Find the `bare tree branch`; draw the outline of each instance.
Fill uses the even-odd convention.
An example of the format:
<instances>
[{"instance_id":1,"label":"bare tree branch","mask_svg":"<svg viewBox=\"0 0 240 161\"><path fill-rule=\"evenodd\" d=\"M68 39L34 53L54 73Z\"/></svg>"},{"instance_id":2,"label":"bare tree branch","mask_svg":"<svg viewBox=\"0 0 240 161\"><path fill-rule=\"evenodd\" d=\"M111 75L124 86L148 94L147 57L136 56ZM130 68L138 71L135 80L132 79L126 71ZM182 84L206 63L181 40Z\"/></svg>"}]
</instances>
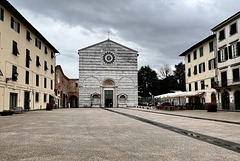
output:
<instances>
[{"instance_id":1,"label":"bare tree branch","mask_svg":"<svg viewBox=\"0 0 240 161\"><path fill-rule=\"evenodd\" d=\"M172 76L172 71L169 66L168 64L164 64L163 66L162 64L162 68L161 66L158 71L158 75L160 79L164 79L170 76L171 74Z\"/></svg>"}]
</instances>

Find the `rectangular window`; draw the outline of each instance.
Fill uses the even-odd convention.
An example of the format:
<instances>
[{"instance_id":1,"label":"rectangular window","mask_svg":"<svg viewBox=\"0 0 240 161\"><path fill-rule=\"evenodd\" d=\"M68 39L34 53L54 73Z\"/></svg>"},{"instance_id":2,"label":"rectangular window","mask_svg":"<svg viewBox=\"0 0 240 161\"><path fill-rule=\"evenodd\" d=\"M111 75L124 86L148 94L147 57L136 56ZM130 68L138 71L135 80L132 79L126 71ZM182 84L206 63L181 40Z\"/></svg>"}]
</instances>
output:
<instances>
[{"instance_id":1,"label":"rectangular window","mask_svg":"<svg viewBox=\"0 0 240 161\"><path fill-rule=\"evenodd\" d=\"M213 41L209 42L209 52L215 51L214 50Z\"/></svg>"},{"instance_id":2,"label":"rectangular window","mask_svg":"<svg viewBox=\"0 0 240 161\"><path fill-rule=\"evenodd\" d=\"M237 33L237 24L235 23L231 25L230 26L230 35L235 35L233 34Z\"/></svg>"},{"instance_id":3,"label":"rectangular window","mask_svg":"<svg viewBox=\"0 0 240 161\"><path fill-rule=\"evenodd\" d=\"M227 87L227 72L225 71L223 72L221 72L221 81L222 87Z\"/></svg>"},{"instance_id":4,"label":"rectangular window","mask_svg":"<svg viewBox=\"0 0 240 161\"><path fill-rule=\"evenodd\" d=\"M44 50L45 54L48 54L47 47L46 45L45 47L45 52Z\"/></svg>"},{"instance_id":5,"label":"rectangular window","mask_svg":"<svg viewBox=\"0 0 240 161\"><path fill-rule=\"evenodd\" d=\"M216 68L216 64L215 59L212 59L208 61L208 64L209 70L215 69Z\"/></svg>"},{"instance_id":6,"label":"rectangular window","mask_svg":"<svg viewBox=\"0 0 240 161\"><path fill-rule=\"evenodd\" d=\"M195 82L195 91L199 90L198 89L198 82Z\"/></svg>"},{"instance_id":7,"label":"rectangular window","mask_svg":"<svg viewBox=\"0 0 240 161\"><path fill-rule=\"evenodd\" d=\"M220 31L219 34L219 39L218 37L219 41L226 39L225 38L225 30L224 29Z\"/></svg>"},{"instance_id":8,"label":"rectangular window","mask_svg":"<svg viewBox=\"0 0 240 161\"><path fill-rule=\"evenodd\" d=\"M201 82L201 88L202 90L205 89L205 81L203 79Z\"/></svg>"},{"instance_id":9,"label":"rectangular window","mask_svg":"<svg viewBox=\"0 0 240 161\"><path fill-rule=\"evenodd\" d=\"M30 34L30 33L27 29L26 34L26 38L28 41L32 40Z\"/></svg>"},{"instance_id":10,"label":"rectangular window","mask_svg":"<svg viewBox=\"0 0 240 161\"><path fill-rule=\"evenodd\" d=\"M205 72L205 62L200 64L199 65L199 73L201 73Z\"/></svg>"},{"instance_id":11,"label":"rectangular window","mask_svg":"<svg viewBox=\"0 0 240 161\"><path fill-rule=\"evenodd\" d=\"M233 58L238 57L239 53L238 52L237 43L234 44L233 43L230 47L229 45L229 58Z\"/></svg>"},{"instance_id":12,"label":"rectangular window","mask_svg":"<svg viewBox=\"0 0 240 161\"><path fill-rule=\"evenodd\" d=\"M211 88L214 88L215 79L213 78L211 78Z\"/></svg>"},{"instance_id":13,"label":"rectangular window","mask_svg":"<svg viewBox=\"0 0 240 161\"><path fill-rule=\"evenodd\" d=\"M47 96L48 95L44 94L44 102L47 102Z\"/></svg>"},{"instance_id":14,"label":"rectangular window","mask_svg":"<svg viewBox=\"0 0 240 161\"><path fill-rule=\"evenodd\" d=\"M48 69L47 65L47 61L44 61L44 70L47 71Z\"/></svg>"},{"instance_id":15,"label":"rectangular window","mask_svg":"<svg viewBox=\"0 0 240 161\"><path fill-rule=\"evenodd\" d=\"M25 80L25 84L29 84L29 71L26 71Z\"/></svg>"},{"instance_id":16,"label":"rectangular window","mask_svg":"<svg viewBox=\"0 0 240 161\"><path fill-rule=\"evenodd\" d=\"M36 75L36 86L39 86L39 75Z\"/></svg>"},{"instance_id":17,"label":"rectangular window","mask_svg":"<svg viewBox=\"0 0 240 161\"><path fill-rule=\"evenodd\" d=\"M197 65L195 65L194 68L194 73L193 71L194 75L197 75Z\"/></svg>"},{"instance_id":18,"label":"rectangular window","mask_svg":"<svg viewBox=\"0 0 240 161\"><path fill-rule=\"evenodd\" d=\"M26 66L28 69L30 65L30 61L32 61L30 56L30 52L27 48L26 51Z\"/></svg>"},{"instance_id":19,"label":"rectangular window","mask_svg":"<svg viewBox=\"0 0 240 161\"><path fill-rule=\"evenodd\" d=\"M192 76L191 75L191 68L188 68L188 77Z\"/></svg>"},{"instance_id":20,"label":"rectangular window","mask_svg":"<svg viewBox=\"0 0 240 161\"><path fill-rule=\"evenodd\" d=\"M228 48L226 47L224 48L219 50L218 53L218 62L222 62L228 60Z\"/></svg>"},{"instance_id":21,"label":"rectangular window","mask_svg":"<svg viewBox=\"0 0 240 161\"><path fill-rule=\"evenodd\" d=\"M37 67L41 66L39 58L39 56L36 56L36 65Z\"/></svg>"},{"instance_id":22,"label":"rectangular window","mask_svg":"<svg viewBox=\"0 0 240 161\"><path fill-rule=\"evenodd\" d=\"M13 54L17 56L19 53L19 51L17 45L17 41L16 43L13 39L12 53Z\"/></svg>"},{"instance_id":23,"label":"rectangular window","mask_svg":"<svg viewBox=\"0 0 240 161\"><path fill-rule=\"evenodd\" d=\"M53 80L51 80L51 89L53 89Z\"/></svg>"},{"instance_id":24,"label":"rectangular window","mask_svg":"<svg viewBox=\"0 0 240 161\"><path fill-rule=\"evenodd\" d=\"M203 55L203 46L199 48L200 56L201 58Z\"/></svg>"},{"instance_id":25,"label":"rectangular window","mask_svg":"<svg viewBox=\"0 0 240 161\"><path fill-rule=\"evenodd\" d=\"M191 83L189 83L189 91L191 91Z\"/></svg>"},{"instance_id":26,"label":"rectangular window","mask_svg":"<svg viewBox=\"0 0 240 161\"><path fill-rule=\"evenodd\" d=\"M35 46L39 48L40 50L41 48L41 41L36 38L35 39Z\"/></svg>"},{"instance_id":27,"label":"rectangular window","mask_svg":"<svg viewBox=\"0 0 240 161\"><path fill-rule=\"evenodd\" d=\"M76 83L76 87L78 87L78 83Z\"/></svg>"},{"instance_id":28,"label":"rectangular window","mask_svg":"<svg viewBox=\"0 0 240 161\"><path fill-rule=\"evenodd\" d=\"M233 69L233 82L238 82L240 80L239 77L239 68L235 69Z\"/></svg>"},{"instance_id":29,"label":"rectangular window","mask_svg":"<svg viewBox=\"0 0 240 161\"><path fill-rule=\"evenodd\" d=\"M53 60L54 56L54 52L51 52L51 57Z\"/></svg>"},{"instance_id":30,"label":"rectangular window","mask_svg":"<svg viewBox=\"0 0 240 161\"><path fill-rule=\"evenodd\" d=\"M47 88L47 78L44 78L44 88Z\"/></svg>"},{"instance_id":31,"label":"rectangular window","mask_svg":"<svg viewBox=\"0 0 240 161\"><path fill-rule=\"evenodd\" d=\"M12 68L12 81L17 81L18 79L17 67L13 65Z\"/></svg>"},{"instance_id":32,"label":"rectangular window","mask_svg":"<svg viewBox=\"0 0 240 161\"><path fill-rule=\"evenodd\" d=\"M15 20L12 16L11 18L11 28L17 32L20 33L20 23L16 21Z\"/></svg>"},{"instance_id":33,"label":"rectangular window","mask_svg":"<svg viewBox=\"0 0 240 161\"><path fill-rule=\"evenodd\" d=\"M194 60L198 59L197 58L197 50L196 50L193 52L194 56Z\"/></svg>"},{"instance_id":34,"label":"rectangular window","mask_svg":"<svg viewBox=\"0 0 240 161\"><path fill-rule=\"evenodd\" d=\"M0 20L3 21L4 21L4 9L2 8L0 8Z\"/></svg>"},{"instance_id":35,"label":"rectangular window","mask_svg":"<svg viewBox=\"0 0 240 161\"><path fill-rule=\"evenodd\" d=\"M51 65L51 74L55 73L54 72L53 65Z\"/></svg>"},{"instance_id":36,"label":"rectangular window","mask_svg":"<svg viewBox=\"0 0 240 161\"><path fill-rule=\"evenodd\" d=\"M188 63L192 62L191 61L191 55L189 53L188 58Z\"/></svg>"},{"instance_id":37,"label":"rectangular window","mask_svg":"<svg viewBox=\"0 0 240 161\"><path fill-rule=\"evenodd\" d=\"M35 97L35 101L38 102L39 102L39 94L40 93L36 92Z\"/></svg>"}]
</instances>

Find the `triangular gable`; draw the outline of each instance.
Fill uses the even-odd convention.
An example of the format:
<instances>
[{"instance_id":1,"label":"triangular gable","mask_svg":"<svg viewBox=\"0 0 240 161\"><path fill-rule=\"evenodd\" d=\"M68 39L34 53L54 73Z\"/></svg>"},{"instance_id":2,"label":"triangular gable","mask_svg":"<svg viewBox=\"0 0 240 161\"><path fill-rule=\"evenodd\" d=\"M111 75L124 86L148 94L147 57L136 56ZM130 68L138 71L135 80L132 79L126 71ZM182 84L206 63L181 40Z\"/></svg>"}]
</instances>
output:
<instances>
[{"instance_id":1,"label":"triangular gable","mask_svg":"<svg viewBox=\"0 0 240 161\"><path fill-rule=\"evenodd\" d=\"M116 42L109 39L106 40L101 42L100 42L90 46L80 49L77 51L79 52L83 51L98 45L102 44L106 42L110 42L120 46L129 50L133 52L136 52L137 54L137 51L127 47Z\"/></svg>"}]
</instances>

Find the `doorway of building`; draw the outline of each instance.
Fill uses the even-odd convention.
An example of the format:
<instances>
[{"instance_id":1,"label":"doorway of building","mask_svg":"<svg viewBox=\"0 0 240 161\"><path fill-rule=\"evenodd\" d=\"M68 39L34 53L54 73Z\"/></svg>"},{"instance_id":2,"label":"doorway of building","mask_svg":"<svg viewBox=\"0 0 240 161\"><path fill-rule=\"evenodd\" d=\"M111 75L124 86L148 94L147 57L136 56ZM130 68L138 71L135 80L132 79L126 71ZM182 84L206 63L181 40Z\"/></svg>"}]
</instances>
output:
<instances>
[{"instance_id":1,"label":"doorway of building","mask_svg":"<svg viewBox=\"0 0 240 161\"><path fill-rule=\"evenodd\" d=\"M222 93L222 109L229 109L229 103L230 105L229 97L229 93L226 91Z\"/></svg>"},{"instance_id":2,"label":"doorway of building","mask_svg":"<svg viewBox=\"0 0 240 161\"><path fill-rule=\"evenodd\" d=\"M240 91L236 91L234 95L235 102L235 106L236 110L240 110Z\"/></svg>"},{"instance_id":3,"label":"doorway of building","mask_svg":"<svg viewBox=\"0 0 240 161\"><path fill-rule=\"evenodd\" d=\"M78 106L78 100L77 96L73 95L71 96L69 102L70 100L70 108L77 108Z\"/></svg>"},{"instance_id":4,"label":"doorway of building","mask_svg":"<svg viewBox=\"0 0 240 161\"><path fill-rule=\"evenodd\" d=\"M14 109L12 108L17 107L17 93L10 93L10 98L9 109Z\"/></svg>"},{"instance_id":5,"label":"doorway of building","mask_svg":"<svg viewBox=\"0 0 240 161\"><path fill-rule=\"evenodd\" d=\"M216 95L217 94L213 93L211 95L211 103L216 103Z\"/></svg>"},{"instance_id":6,"label":"doorway of building","mask_svg":"<svg viewBox=\"0 0 240 161\"><path fill-rule=\"evenodd\" d=\"M105 107L113 107L113 90L105 90L104 93L105 93L104 95L105 97L104 96L105 100Z\"/></svg>"},{"instance_id":7,"label":"doorway of building","mask_svg":"<svg viewBox=\"0 0 240 161\"><path fill-rule=\"evenodd\" d=\"M30 98L30 93L27 91L25 91L24 94L24 109L30 110L29 109L29 104L30 100L29 102Z\"/></svg>"}]
</instances>

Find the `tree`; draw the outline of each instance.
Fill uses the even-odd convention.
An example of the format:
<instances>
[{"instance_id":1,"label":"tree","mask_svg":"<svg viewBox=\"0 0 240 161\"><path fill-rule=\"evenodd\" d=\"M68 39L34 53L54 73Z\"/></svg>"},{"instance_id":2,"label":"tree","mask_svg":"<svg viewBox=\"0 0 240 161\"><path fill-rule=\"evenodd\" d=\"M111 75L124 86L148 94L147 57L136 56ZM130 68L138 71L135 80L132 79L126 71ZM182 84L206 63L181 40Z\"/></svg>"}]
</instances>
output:
<instances>
[{"instance_id":1,"label":"tree","mask_svg":"<svg viewBox=\"0 0 240 161\"><path fill-rule=\"evenodd\" d=\"M169 66L168 64L164 64L164 66L163 64L161 68L160 66L158 73L159 72L158 74L160 79L162 79L162 80L170 76L171 74L172 76L172 71Z\"/></svg>"},{"instance_id":2,"label":"tree","mask_svg":"<svg viewBox=\"0 0 240 161\"><path fill-rule=\"evenodd\" d=\"M158 90L158 79L156 71L152 70L149 66L142 66L138 72L138 84L139 96L143 96L144 97L152 95L150 94L156 95Z\"/></svg>"},{"instance_id":3,"label":"tree","mask_svg":"<svg viewBox=\"0 0 240 161\"><path fill-rule=\"evenodd\" d=\"M185 66L181 61L179 64L175 65L175 70L173 72L174 76L177 81L178 85L178 89L182 91L185 91L186 90L185 81Z\"/></svg>"}]
</instances>

